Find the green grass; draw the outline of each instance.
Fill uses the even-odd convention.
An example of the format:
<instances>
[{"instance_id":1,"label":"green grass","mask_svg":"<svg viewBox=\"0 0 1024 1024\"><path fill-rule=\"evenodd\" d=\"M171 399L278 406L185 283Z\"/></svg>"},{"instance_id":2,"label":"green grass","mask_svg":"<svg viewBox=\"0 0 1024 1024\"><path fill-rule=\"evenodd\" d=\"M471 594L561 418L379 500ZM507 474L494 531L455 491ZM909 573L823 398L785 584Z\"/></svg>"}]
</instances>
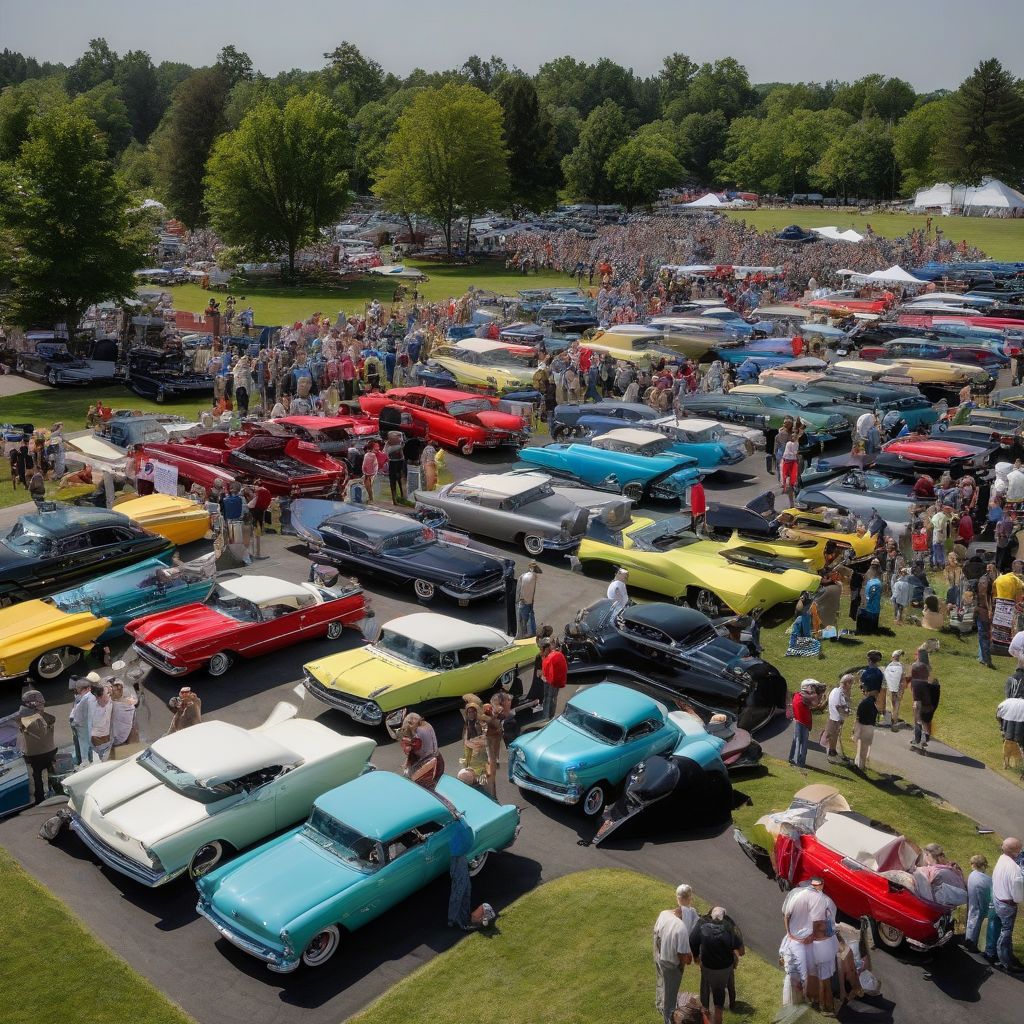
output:
<instances>
[{"instance_id":1,"label":"green grass","mask_svg":"<svg viewBox=\"0 0 1024 1024\"><path fill-rule=\"evenodd\" d=\"M842 210L824 210L800 207L794 208L730 211L728 215L747 223L762 231L779 230L794 223L806 228L834 225L843 230L852 227L862 232L868 222L876 233L888 237L897 237L926 226L926 215L874 213L866 216ZM932 227L941 229L945 237L957 243L964 239L994 259L1013 260L1024 258L1024 219L1008 220L956 216L948 217L936 216L932 218Z\"/></svg>"},{"instance_id":2,"label":"green grass","mask_svg":"<svg viewBox=\"0 0 1024 1024\"><path fill-rule=\"evenodd\" d=\"M250 286L233 288L241 308L252 304L256 323L275 326L292 323L319 312L334 318L341 308L349 315L361 312L375 298L385 305L391 303L397 282L368 274L365 279L321 287ZM500 294L513 294L522 289L574 286L574 281L567 275L555 272L524 275L508 272L501 260L468 266L409 261L405 265L421 269L430 279L419 286L422 297L431 302L462 296L470 286ZM172 287L176 310L203 312L212 294L224 304L224 293L205 291L197 285L189 284ZM411 296L411 281L405 283Z\"/></svg>"},{"instance_id":3,"label":"green grass","mask_svg":"<svg viewBox=\"0 0 1024 1024\"><path fill-rule=\"evenodd\" d=\"M472 935L394 986L365 1011L351 1019L351 1024L385 1024L413 1018L439 1024L568 1024L602 1022L654 1022L654 973L651 957L651 929L659 911L673 906L673 887L649 876L624 870L598 869L578 872L543 885L519 899L500 915L494 935ZM737 970L738 1012L726 1011L725 1021L747 1024L769 1024L780 1006L782 973L749 951ZM683 976L683 989L695 992L700 970L688 966ZM808 1024L820 1018L808 1013Z\"/></svg>"},{"instance_id":4,"label":"green grass","mask_svg":"<svg viewBox=\"0 0 1024 1024\"><path fill-rule=\"evenodd\" d=\"M42 1024L46 1022L79 1022L83 1024L121 1024L128 1019L153 1024L191 1024L191 1018L91 935L65 906L32 878L4 850L0 851L0 949L0 992L4 992L2 1018L5 1024Z\"/></svg>"},{"instance_id":5,"label":"green grass","mask_svg":"<svg viewBox=\"0 0 1024 1024\"><path fill-rule=\"evenodd\" d=\"M843 794L853 811L896 829L920 846L936 840L942 844L949 858L960 865L967 877L971 855L980 854L987 856L990 872L999 856L1002 836L977 834L975 822L957 811L933 799L905 780L882 774L870 768L862 775L853 768L829 764L827 769L802 772L777 759L765 757L760 775L736 780L735 787L753 802L734 811L733 820L749 837L754 824L763 814L788 807L794 794L809 783L824 783L833 786ZM1015 931L1015 946L1018 957L1024 954L1024 919L1019 917ZM853 750L852 726L847 724L843 738L848 752ZM965 907L957 910L961 932L965 916Z\"/></svg>"}]
</instances>

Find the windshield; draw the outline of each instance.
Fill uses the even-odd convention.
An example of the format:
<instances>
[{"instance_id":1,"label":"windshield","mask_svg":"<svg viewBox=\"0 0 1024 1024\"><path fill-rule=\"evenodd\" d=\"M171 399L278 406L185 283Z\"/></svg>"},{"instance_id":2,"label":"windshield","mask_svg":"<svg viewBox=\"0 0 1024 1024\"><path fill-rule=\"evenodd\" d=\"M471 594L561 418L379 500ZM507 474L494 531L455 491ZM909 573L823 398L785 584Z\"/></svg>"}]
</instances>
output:
<instances>
[{"instance_id":1,"label":"windshield","mask_svg":"<svg viewBox=\"0 0 1024 1024\"><path fill-rule=\"evenodd\" d=\"M640 454L648 456L664 453L670 449L673 443L670 439L664 438L645 442L636 446L635 450Z\"/></svg>"},{"instance_id":2,"label":"windshield","mask_svg":"<svg viewBox=\"0 0 1024 1024\"><path fill-rule=\"evenodd\" d=\"M524 370L536 366L536 356L532 354L519 354L510 350L495 350L485 354L481 359L485 364L489 363L493 365L506 367L511 369Z\"/></svg>"},{"instance_id":3,"label":"windshield","mask_svg":"<svg viewBox=\"0 0 1024 1024\"><path fill-rule=\"evenodd\" d=\"M893 480L888 477L873 473L866 473L862 476L868 489L873 490L883 490L888 488L893 485Z\"/></svg>"},{"instance_id":4,"label":"windshield","mask_svg":"<svg viewBox=\"0 0 1024 1024\"><path fill-rule=\"evenodd\" d=\"M378 550L387 551L393 551L397 549L404 551L410 551L427 547L431 542L425 535L424 531L419 528L404 530L386 537L379 546Z\"/></svg>"},{"instance_id":5,"label":"windshield","mask_svg":"<svg viewBox=\"0 0 1024 1024\"><path fill-rule=\"evenodd\" d=\"M138 756L137 763L148 771L161 782L181 794L191 799L207 804L215 802L236 792L237 787L230 783L212 788L203 787L196 780L194 776L163 757L151 747Z\"/></svg>"},{"instance_id":6,"label":"windshield","mask_svg":"<svg viewBox=\"0 0 1024 1024\"><path fill-rule=\"evenodd\" d=\"M24 521L18 521L1 541L10 550L24 557L41 557L49 553L53 541L48 535L34 532L27 527Z\"/></svg>"},{"instance_id":7,"label":"windshield","mask_svg":"<svg viewBox=\"0 0 1024 1024\"><path fill-rule=\"evenodd\" d=\"M614 744L622 742L624 735L624 731L622 727L576 707L570 703L566 707L561 717L569 724L605 743Z\"/></svg>"},{"instance_id":8,"label":"windshield","mask_svg":"<svg viewBox=\"0 0 1024 1024\"><path fill-rule=\"evenodd\" d=\"M395 631L385 628L375 645L376 650L393 656L405 662L424 669L435 670L439 668L441 659L440 652L432 647Z\"/></svg>"},{"instance_id":9,"label":"windshield","mask_svg":"<svg viewBox=\"0 0 1024 1024\"><path fill-rule=\"evenodd\" d=\"M302 826L301 835L344 860L364 870L372 870L380 866L378 859L380 847L375 841L331 816L319 808L314 808L308 822Z\"/></svg>"},{"instance_id":10,"label":"windshield","mask_svg":"<svg viewBox=\"0 0 1024 1024\"><path fill-rule=\"evenodd\" d=\"M672 550L691 545L700 541L700 537L692 531L692 519L688 514L666 518L641 529L631 535L636 547L645 550L654 550L661 551Z\"/></svg>"},{"instance_id":11,"label":"windshield","mask_svg":"<svg viewBox=\"0 0 1024 1024\"><path fill-rule=\"evenodd\" d=\"M449 402L445 410L451 415L460 416L481 412L490 411L492 407L490 403L483 399L467 399Z\"/></svg>"},{"instance_id":12,"label":"windshield","mask_svg":"<svg viewBox=\"0 0 1024 1024\"><path fill-rule=\"evenodd\" d=\"M217 612L241 622L259 622L259 612L257 607L249 601L232 594L219 585L208 597L205 603L208 607Z\"/></svg>"}]
</instances>

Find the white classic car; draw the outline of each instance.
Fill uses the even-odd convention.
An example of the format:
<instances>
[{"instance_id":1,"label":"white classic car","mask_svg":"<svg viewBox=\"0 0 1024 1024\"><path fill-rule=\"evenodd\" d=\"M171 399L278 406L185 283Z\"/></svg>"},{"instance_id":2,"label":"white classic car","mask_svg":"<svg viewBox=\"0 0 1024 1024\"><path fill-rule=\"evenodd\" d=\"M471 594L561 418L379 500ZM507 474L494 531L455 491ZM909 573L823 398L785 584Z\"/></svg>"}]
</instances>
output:
<instances>
[{"instance_id":1,"label":"white classic car","mask_svg":"<svg viewBox=\"0 0 1024 1024\"><path fill-rule=\"evenodd\" d=\"M188 870L194 878L206 873L226 857L306 818L316 797L373 769L368 763L376 745L372 739L341 736L316 721L295 718L298 709L282 702L262 725L249 730L220 721L207 721L162 738L130 759L87 765L63 781L72 813L71 828L104 864L149 887L163 885Z\"/></svg>"}]
</instances>

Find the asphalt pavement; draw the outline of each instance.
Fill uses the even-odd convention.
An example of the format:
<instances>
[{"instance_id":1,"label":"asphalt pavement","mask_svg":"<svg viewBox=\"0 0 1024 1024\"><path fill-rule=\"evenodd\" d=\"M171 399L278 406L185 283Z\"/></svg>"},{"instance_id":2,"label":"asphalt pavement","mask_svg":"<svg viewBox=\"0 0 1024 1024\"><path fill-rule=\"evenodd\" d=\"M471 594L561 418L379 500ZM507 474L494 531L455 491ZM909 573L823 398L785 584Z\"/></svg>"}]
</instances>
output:
<instances>
[{"instance_id":1,"label":"asphalt pavement","mask_svg":"<svg viewBox=\"0 0 1024 1024\"><path fill-rule=\"evenodd\" d=\"M0 843L83 920L92 932L203 1024L334 1024L349 1017L402 978L460 939L446 926L447 879L442 879L362 930L326 969L279 977L220 938L195 912L195 888L185 879L152 892L102 867L72 834L51 845L36 836L47 809L37 809L0 823ZM666 906L676 883L689 881L703 898L725 905L742 925L749 947L773 962L781 936L781 896L775 884L748 861L732 838L731 827L712 834L687 831L682 821L679 834L599 849L578 844L592 835L592 826L574 811L517 791L499 775L499 798L522 806L523 830L513 850L494 858L474 882L474 902L487 900L500 909L542 882L589 867L620 867L648 873L666 881ZM877 972L883 981L884 997L843 1010L841 1020L888 1021L967 1020L967 1013L996 1024L1020 1020L1021 982L996 973L960 949L952 947L929 957L877 954ZM203 700L203 714L245 726L257 725L281 699L299 704L301 716L315 718L344 734L371 734L380 744L373 761L381 768L398 769L402 755L384 733L368 733L341 714L303 696L300 665L340 646L326 641L305 644L233 668L219 681L198 674L189 680ZM580 608L603 595L605 583L568 571L564 558L546 558L537 597L538 619L562 628ZM164 732L171 716L165 704L180 683L151 670L146 677L139 719L143 739L154 740ZM709 498L742 503L769 485L760 453L739 467L751 472L708 481ZM250 571L304 579L309 565L296 538L266 537L267 558ZM1019 822L1020 791L986 769L960 766L978 792L1005 782L1015 797L998 821L986 812L986 824L1005 834L1007 815ZM412 593L366 586L380 623L416 608ZM433 609L463 619L505 627L503 605L492 600L464 608L439 600ZM449 767L458 762L461 718L454 712L432 718ZM70 742L66 711L70 701L65 683L42 687L58 720L58 742ZM506 456L484 453L471 461L449 455L449 467L458 478L510 461ZM943 793L952 769L936 758L926 763L930 789ZM16 709L16 688L0 696L0 715ZM348 630L339 645L352 647L361 640ZM528 556L508 548L522 571ZM0 525L16 516L18 510L3 510ZM992 816L1007 793L999 789ZM653 977L623 982L653 984ZM737 987L742 999L742 966Z\"/></svg>"}]
</instances>

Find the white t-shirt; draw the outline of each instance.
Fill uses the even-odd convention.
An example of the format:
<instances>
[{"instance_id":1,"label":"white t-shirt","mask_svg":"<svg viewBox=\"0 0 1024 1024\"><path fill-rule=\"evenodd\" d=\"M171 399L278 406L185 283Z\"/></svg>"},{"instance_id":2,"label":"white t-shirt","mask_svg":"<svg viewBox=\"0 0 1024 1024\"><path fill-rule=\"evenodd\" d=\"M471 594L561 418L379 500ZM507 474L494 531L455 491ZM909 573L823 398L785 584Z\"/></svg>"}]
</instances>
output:
<instances>
[{"instance_id":1,"label":"white t-shirt","mask_svg":"<svg viewBox=\"0 0 1024 1024\"><path fill-rule=\"evenodd\" d=\"M870 430L874 424L874 414L869 412L863 414L857 419L856 426L856 430L858 435L863 438L867 437Z\"/></svg>"},{"instance_id":2,"label":"white t-shirt","mask_svg":"<svg viewBox=\"0 0 1024 1024\"><path fill-rule=\"evenodd\" d=\"M1012 639L1008 647L1008 654L1012 657L1019 659L1024 658L1024 630L1016 633Z\"/></svg>"},{"instance_id":3,"label":"white t-shirt","mask_svg":"<svg viewBox=\"0 0 1024 1024\"><path fill-rule=\"evenodd\" d=\"M1006 500L1011 502L1024 500L1024 472L1015 469L1008 474L1007 481Z\"/></svg>"},{"instance_id":4,"label":"white t-shirt","mask_svg":"<svg viewBox=\"0 0 1024 1024\"><path fill-rule=\"evenodd\" d=\"M691 951L686 923L672 911L666 910L659 914L653 929L653 953L656 960L679 965L679 955L689 955Z\"/></svg>"},{"instance_id":5,"label":"white t-shirt","mask_svg":"<svg viewBox=\"0 0 1024 1024\"><path fill-rule=\"evenodd\" d=\"M905 674L904 667L900 662L892 662L885 667L883 672L887 689L891 692L898 692L901 688L903 679Z\"/></svg>"},{"instance_id":6,"label":"white t-shirt","mask_svg":"<svg viewBox=\"0 0 1024 1024\"><path fill-rule=\"evenodd\" d=\"M841 686L836 686L829 692L828 702L829 720L835 722L843 722L850 712L848 699Z\"/></svg>"},{"instance_id":7,"label":"white t-shirt","mask_svg":"<svg viewBox=\"0 0 1024 1024\"><path fill-rule=\"evenodd\" d=\"M626 585L624 581L615 578L609 585L607 589L606 596L610 600L614 601L620 611L626 607L628 603L628 595Z\"/></svg>"},{"instance_id":8,"label":"white t-shirt","mask_svg":"<svg viewBox=\"0 0 1024 1024\"><path fill-rule=\"evenodd\" d=\"M835 920L835 905L826 895L808 886L793 890L787 898L783 907L784 915L789 915L789 933L796 938L805 938L813 935L813 922L826 920L830 914Z\"/></svg>"},{"instance_id":9,"label":"white t-shirt","mask_svg":"<svg viewBox=\"0 0 1024 1024\"><path fill-rule=\"evenodd\" d=\"M1012 858L1005 854L1001 854L995 866L992 877L992 893L993 899L1007 902L1024 903L1024 870Z\"/></svg>"}]
</instances>

